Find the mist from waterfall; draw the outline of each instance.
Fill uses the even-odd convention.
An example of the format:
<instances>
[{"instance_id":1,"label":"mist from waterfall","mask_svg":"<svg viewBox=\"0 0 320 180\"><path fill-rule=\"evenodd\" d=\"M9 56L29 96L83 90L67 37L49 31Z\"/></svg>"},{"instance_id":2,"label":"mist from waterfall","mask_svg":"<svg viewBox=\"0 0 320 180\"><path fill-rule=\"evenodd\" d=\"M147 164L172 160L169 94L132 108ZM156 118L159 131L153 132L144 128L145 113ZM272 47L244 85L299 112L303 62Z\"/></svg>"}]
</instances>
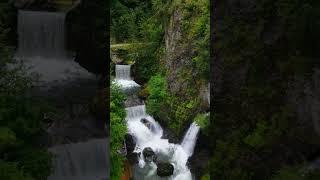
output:
<instances>
[{"instance_id":1,"label":"mist from waterfall","mask_svg":"<svg viewBox=\"0 0 320 180\"><path fill-rule=\"evenodd\" d=\"M192 175L187 165L188 158L192 156L194 147L197 139L197 135L199 131L199 127L194 123L192 124L184 137L181 145L177 144L169 143L168 139L162 139L163 133L162 127L153 119L150 115L146 114L145 105L141 105L137 106L131 107L126 108L127 114L126 120L129 133L135 138L136 146L134 152L141 153L139 157L139 164L134 167L134 179L137 180L192 180ZM154 151L157 156L157 160L162 161L170 162L174 167L174 174L166 178L162 178L157 175L156 171L157 167L154 162L145 162L142 152L145 147L150 147Z\"/></svg>"},{"instance_id":2,"label":"mist from waterfall","mask_svg":"<svg viewBox=\"0 0 320 180\"><path fill-rule=\"evenodd\" d=\"M21 58L34 58L36 57L60 59L67 59L67 52L65 46L65 20L66 14L62 12L49 12L29 11L19 10L18 15L18 37L19 41L18 48L18 56Z\"/></svg>"}]
</instances>

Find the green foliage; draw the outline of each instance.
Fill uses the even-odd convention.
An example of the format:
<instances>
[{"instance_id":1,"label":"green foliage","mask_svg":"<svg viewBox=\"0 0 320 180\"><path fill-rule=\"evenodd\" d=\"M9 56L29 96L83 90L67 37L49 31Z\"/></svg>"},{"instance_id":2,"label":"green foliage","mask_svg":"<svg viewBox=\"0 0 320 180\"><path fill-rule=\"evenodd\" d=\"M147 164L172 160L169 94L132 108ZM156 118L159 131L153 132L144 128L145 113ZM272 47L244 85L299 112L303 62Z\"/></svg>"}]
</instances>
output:
<instances>
[{"instance_id":1,"label":"green foliage","mask_svg":"<svg viewBox=\"0 0 320 180\"><path fill-rule=\"evenodd\" d=\"M208 174L206 174L202 176L201 179L202 180L210 180L210 175Z\"/></svg>"},{"instance_id":2,"label":"green foliage","mask_svg":"<svg viewBox=\"0 0 320 180\"><path fill-rule=\"evenodd\" d=\"M318 49L320 43L313 40L319 39L319 34L315 34L319 28L319 14L320 3L315 1L287 0L265 0L260 2L253 2L245 8L241 1L238 5L231 5L223 2L215 8L222 10L214 14L218 22L215 29L214 57L220 60L227 80L221 83L223 91L215 95L215 113L220 114L215 118L215 122L212 126L212 136L216 137L209 143L214 144L214 152L211 162L212 178L235 179L272 179L303 179L296 169L287 169L286 166L301 162L312 153L311 149L319 147L319 142L314 140L319 138L309 125L303 124L296 113L296 105L288 100L288 91L292 90L290 85L298 77L303 79L303 83L308 83L314 68L319 66L319 62L315 61L320 55ZM302 89L295 98L305 98L304 93ZM239 78L229 81L229 77L238 76ZM234 72L243 72L235 75ZM294 89L300 91L298 87Z\"/></svg>"},{"instance_id":3,"label":"green foliage","mask_svg":"<svg viewBox=\"0 0 320 180\"><path fill-rule=\"evenodd\" d=\"M301 164L300 166L286 167L284 167L277 172L272 178L272 180L316 180L320 178L320 174L319 170L314 171L310 172L303 171Z\"/></svg>"},{"instance_id":4,"label":"green foliage","mask_svg":"<svg viewBox=\"0 0 320 180\"><path fill-rule=\"evenodd\" d=\"M160 66L160 58L162 54L162 49L160 45L160 48L158 43L151 43L145 45L139 46L136 50L135 56L133 57L135 63L133 67L133 71L135 78L135 79L138 83L143 84L147 82L151 77L152 76L156 74L160 71L161 71Z\"/></svg>"},{"instance_id":5,"label":"green foliage","mask_svg":"<svg viewBox=\"0 0 320 180\"><path fill-rule=\"evenodd\" d=\"M12 130L7 127L0 127L0 152L3 152L6 148L10 147L15 144L17 139L16 140L16 136L15 134Z\"/></svg>"},{"instance_id":6,"label":"green foliage","mask_svg":"<svg viewBox=\"0 0 320 180\"><path fill-rule=\"evenodd\" d=\"M143 30L143 24L151 15L151 0L146 1L140 0L113 0L111 3L111 39L114 43L131 42L143 39L141 31Z\"/></svg>"},{"instance_id":7,"label":"green foliage","mask_svg":"<svg viewBox=\"0 0 320 180\"><path fill-rule=\"evenodd\" d=\"M193 1L188 1L184 4L180 4L183 8L183 21L182 25L183 29L186 33L187 40L189 43L192 42L194 47L195 53L192 58L192 68L194 68L196 73L198 77L201 77L207 80L209 79L210 55L210 51L209 53L210 47L210 12L209 8L210 4L208 0L197 0Z\"/></svg>"},{"instance_id":8,"label":"green foliage","mask_svg":"<svg viewBox=\"0 0 320 180\"><path fill-rule=\"evenodd\" d=\"M34 180L33 178L25 174L17 167L16 163L11 162L7 162L0 160L0 179L7 180Z\"/></svg>"},{"instance_id":9,"label":"green foliage","mask_svg":"<svg viewBox=\"0 0 320 180\"><path fill-rule=\"evenodd\" d=\"M124 107L125 96L115 84L112 84L111 88L110 105L110 138L111 136L110 143L111 150L110 153L110 157L112 166L111 167L111 178L112 180L116 180L120 179L121 176L123 171L123 165L124 157L121 156L118 151L122 148L125 136L127 132L127 130L125 120L126 113Z\"/></svg>"},{"instance_id":10,"label":"green foliage","mask_svg":"<svg viewBox=\"0 0 320 180\"><path fill-rule=\"evenodd\" d=\"M34 148L32 147L27 147L25 146L19 150L15 155L16 161L18 161L18 165L21 169L22 171L27 173L31 175L34 179L40 179L38 180L46 179L51 173L51 165L52 167L51 160L52 156L50 153L43 149Z\"/></svg>"},{"instance_id":11,"label":"green foliage","mask_svg":"<svg viewBox=\"0 0 320 180\"><path fill-rule=\"evenodd\" d=\"M171 111L174 112L174 116L170 119L173 119L173 121L170 121L169 124L170 127L175 130L176 133L179 134L181 133L185 125L191 121L189 120L194 118L193 117L195 114L194 110L196 109L197 105L197 101L193 100L188 100L184 101L180 100L180 103L173 106L172 107ZM178 103L179 101L175 101L173 102Z\"/></svg>"},{"instance_id":12,"label":"green foliage","mask_svg":"<svg viewBox=\"0 0 320 180\"><path fill-rule=\"evenodd\" d=\"M265 121L260 120L260 121L257 122L257 125L253 132L244 138L244 143L245 143L251 146L251 147L258 148L262 147L270 142L275 135L274 133L277 133L270 127L269 127Z\"/></svg>"},{"instance_id":13,"label":"green foliage","mask_svg":"<svg viewBox=\"0 0 320 180\"><path fill-rule=\"evenodd\" d=\"M162 107L164 107L168 98L167 86L167 82L165 78L163 76L159 75L156 75L151 77L148 83L147 89L149 93L149 95L147 99L146 108L147 108L147 112L155 117L160 118L161 116Z\"/></svg>"},{"instance_id":14,"label":"green foliage","mask_svg":"<svg viewBox=\"0 0 320 180\"><path fill-rule=\"evenodd\" d=\"M195 121L197 125L199 125L203 132L208 135L209 132L208 129L210 126L210 115L208 114L197 114L195 118L194 119L194 123Z\"/></svg>"},{"instance_id":15,"label":"green foliage","mask_svg":"<svg viewBox=\"0 0 320 180\"><path fill-rule=\"evenodd\" d=\"M16 9L14 9L6 2L0 4L0 179L11 180L42 180L47 178L51 171L51 155L45 150L43 150L37 139L44 135L44 130L43 113L47 111L47 105L41 100L27 96L26 92L30 90L36 78L34 75L27 75L24 66L14 61L13 56L15 41L15 29L12 28L16 18ZM7 65L9 63L14 64L10 69Z\"/></svg>"}]
</instances>

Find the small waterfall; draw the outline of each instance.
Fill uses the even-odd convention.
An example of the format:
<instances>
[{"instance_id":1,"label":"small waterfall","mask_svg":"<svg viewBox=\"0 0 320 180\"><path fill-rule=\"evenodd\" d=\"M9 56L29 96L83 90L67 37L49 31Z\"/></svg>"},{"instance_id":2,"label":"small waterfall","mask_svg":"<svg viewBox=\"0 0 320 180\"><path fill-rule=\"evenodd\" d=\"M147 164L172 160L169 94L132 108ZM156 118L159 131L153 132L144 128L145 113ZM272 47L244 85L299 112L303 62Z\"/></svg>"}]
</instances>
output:
<instances>
[{"instance_id":1,"label":"small waterfall","mask_svg":"<svg viewBox=\"0 0 320 180\"><path fill-rule=\"evenodd\" d=\"M139 160L139 164L134 167L134 179L137 180L181 180L191 180L192 178L191 173L186 164L188 159L192 154L197 139L197 135L199 131L199 127L193 122L190 127L185 136L181 145L177 144L169 143L168 139L162 139L163 133L162 127L153 119L150 115L146 114L145 105L140 105L138 106L130 107L126 108L127 114L127 118L126 118L128 130L131 135L135 137L136 142L136 146L134 151L137 153L141 153L145 147L150 147L154 151L157 156L158 160L162 161L166 161L170 163L175 167L174 174L167 178L160 178L156 173L157 165L153 162L145 162L143 155L140 155Z\"/></svg>"},{"instance_id":2,"label":"small waterfall","mask_svg":"<svg viewBox=\"0 0 320 180\"><path fill-rule=\"evenodd\" d=\"M120 86L123 90L129 93L132 92L134 92L135 89L140 87L140 85L136 83L136 82L131 79L130 73L131 69L131 65L116 65L115 69L116 73L115 71L116 76L114 82Z\"/></svg>"},{"instance_id":3,"label":"small waterfall","mask_svg":"<svg viewBox=\"0 0 320 180\"><path fill-rule=\"evenodd\" d=\"M96 76L92 74L82 67L71 58L68 55L65 44L65 20L66 14L62 12L51 12L29 11L19 10L18 15L18 50L16 53L16 58L22 62L26 67L28 73L35 73L40 75L39 83L41 81L41 86L45 88L47 86L56 85L60 83L65 84L70 84L69 82L78 79L87 79L91 81L96 79Z\"/></svg>"},{"instance_id":4,"label":"small waterfall","mask_svg":"<svg viewBox=\"0 0 320 180\"><path fill-rule=\"evenodd\" d=\"M146 112L145 105L140 105L138 106L137 106L126 108L127 116L128 119L131 119L137 117L141 117L146 115Z\"/></svg>"},{"instance_id":5,"label":"small waterfall","mask_svg":"<svg viewBox=\"0 0 320 180\"><path fill-rule=\"evenodd\" d=\"M109 150L107 146L110 143L105 139L95 139L84 143L80 143L61 145L50 148L49 151L55 156L54 161L54 170L52 175L47 180L61 180L65 179L72 180L99 180L106 179L108 176L109 167L108 163L108 159Z\"/></svg>"},{"instance_id":6,"label":"small waterfall","mask_svg":"<svg viewBox=\"0 0 320 180\"><path fill-rule=\"evenodd\" d=\"M186 133L181 144L182 148L186 151L189 156L191 156L193 153L195 145L197 138L198 133L200 129L200 127L194 122L193 122Z\"/></svg>"},{"instance_id":7,"label":"small waterfall","mask_svg":"<svg viewBox=\"0 0 320 180\"><path fill-rule=\"evenodd\" d=\"M31 11L27 11L19 10L18 15L18 34L19 38L18 53L18 57L24 58L43 57L47 58L66 59L67 55L65 48L65 18L66 14L61 12L47 12Z\"/></svg>"},{"instance_id":8,"label":"small waterfall","mask_svg":"<svg viewBox=\"0 0 320 180\"><path fill-rule=\"evenodd\" d=\"M116 71L116 79L131 80L130 72L131 70L131 65L116 65L115 69Z\"/></svg>"}]
</instances>

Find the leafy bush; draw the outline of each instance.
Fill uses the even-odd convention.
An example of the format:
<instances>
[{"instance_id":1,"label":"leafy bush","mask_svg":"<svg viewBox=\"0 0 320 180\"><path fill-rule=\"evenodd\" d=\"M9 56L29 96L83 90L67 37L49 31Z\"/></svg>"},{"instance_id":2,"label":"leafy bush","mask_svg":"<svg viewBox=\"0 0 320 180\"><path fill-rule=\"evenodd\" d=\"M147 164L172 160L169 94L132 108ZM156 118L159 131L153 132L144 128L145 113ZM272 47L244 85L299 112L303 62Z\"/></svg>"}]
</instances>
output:
<instances>
[{"instance_id":1,"label":"leafy bush","mask_svg":"<svg viewBox=\"0 0 320 180\"><path fill-rule=\"evenodd\" d=\"M152 76L149 81L147 87L149 94L146 104L147 112L152 115L156 117L161 119L161 115L162 115L161 111L163 111L162 107L164 107L168 98L167 86L167 82L165 78L163 76L159 75L154 75L156 76Z\"/></svg>"},{"instance_id":2,"label":"leafy bush","mask_svg":"<svg viewBox=\"0 0 320 180\"><path fill-rule=\"evenodd\" d=\"M34 180L33 178L28 175L25 174L18 168L16 163L10 162L6 162L2 160L0 160L0 178L4 180Z\"/></svg>"},{"instance_id":3,"label":"leafy bush","mask_svg":"<svg viewBox=\"0 0 320 180\"><path fill-rule=\"evenodd\" d=\"M125 121L126 113L124 107L125 95L120 91L119 87L114 84L111 85L110 108L110 138L111 136L110 142L111 152L110 150L111 168L111 178L112 180L116 180L120 179L121 176L123 171L123 165L124 157L121 156L118 151L122 148L125 137L127 130Z\"/></svg>"},{"instance_id":4,"label":"leafy bush","mask_svg":"<svg viewBox=\"0 0 320 180\"><path fill-rule=\"evenodd\" d=\"M194 118L194 122L196 122L197 126L198 124L204 133L205 131L205 134L208 134L208 129L210 126L210 116L207 114L196 114L198 115Z\"/></svg>"},{"instance_id":5,"label":"leafy bush","mask_svg":"<svg viewBox=\"0 0 320 180\"><path fill-rule=\"evenodd\" d=\"M303 170L303 166L301 165L297 166L289 167L284 167L277 172L272 178L272 180L316 180L320 178L320 171L318 170L317 170L310 172L304 172Z\"/></svg>"},{"instance_id":6,"label":"leafy bush","mask_svg":"<svg viewBox=\"0 0 320 180\"><path fill-rule=\"evenodd\" d=\"M28 96L27 94L36 79L33 75L27 75L23 66L14 60L13 56L15 41L15 29L12 28L16 18L16 9L14 9L6 2L0 4L0 179L9 180L41 180L46 179L51 172L51 155L39 144L38 140L44 133L44 127L43 115L48 109L47 105L44 101ZM13 64L9 69L8 63Z\"/></svg>"}]
</instances>

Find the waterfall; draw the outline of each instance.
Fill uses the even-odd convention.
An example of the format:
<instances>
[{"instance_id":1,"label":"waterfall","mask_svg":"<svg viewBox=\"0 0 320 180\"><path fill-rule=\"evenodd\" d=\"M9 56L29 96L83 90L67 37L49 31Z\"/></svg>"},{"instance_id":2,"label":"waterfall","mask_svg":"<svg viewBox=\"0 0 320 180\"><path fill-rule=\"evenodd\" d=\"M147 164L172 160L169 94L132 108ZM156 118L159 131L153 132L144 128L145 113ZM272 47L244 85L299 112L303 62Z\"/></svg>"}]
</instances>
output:
<instances>
[{"instance_id":1,"label":"waterfall","mask_svg":"<svg viewBox=\"0 0 320 180\"><path fill-rule=\"evenodd\" d=\"M47 58L66 59L67 55L65 48L65 18L66 14L61 12L47 12L31 11L27 11L19 10L18 15L18 35L19 39L18 50L18 57L25 58L43 57Z\"/></svg>"},{"instance_id":2,"label":"waterfall","mask_svg":"<svg viewBox=\"0 0 320 180\"><path fill-rule=\"evenodd\" d=\"M194 122L193 122L186 133L181 144L182 148L186 151L189 156L191 156L193 153L195 145L197 139L197 135L200 129L200 127Z\"/></svg>"},{"instance_id":3,"label":"waterfall","mask_svg":"<svg viewBox=\"0 0 320 180\"><path fill-rule=\"evenodd\" d=\"M55 156L54 161L54 170L52 175L47 180L60 180L64 179L73 180L98 180L107 179L109 168L107 157L109 153L109 148L107 147L109 143L106 139L95 139L87 142L82 143L68 144L64 145L60 145L50 148L49 151Z\"/></svg>"},{"instance_id":4,"label":"waterfall","mask_svg":"<svg viewBox=\"0 0 320 180\"><path fill-rule=\"evenodd\" d=\"M163 133L162 127L153 119L150 115L146 114L145 105L141 105L137 106L131 107L126 108L127 115L126 119L127 123L128 131L136 140L136 146L134 152L141 153L139 157L139 164L134 167L134 178L137 180L157 180L164 179L157 176L156 171L157 167L155 162L145 162L142 153L143 149L150 146L157 156L158 161L166 161L170 163L174 166L174 174L166 179L171 180L191 180L192 176L190 171L186 164L187 164L188 158L192 155L195 144L197 139L197 135L199 131L199 127L194 123L192 124L184 137L182 144L177 144L169 143L168 139L162 139Z\"/></svg>"},{"instance_id":5,"label":"waterfall","mask_svg":"<svg viewBox=\"0 0 320 180\"><path fill-rule=\"evenodd\" d=\"M82 67L71 58L67 54L65 38L65 20L66 14L62 12L51 12L29 11L19 10L18 15L18 50L16 54L16 59L21 61L27 68L27 73L31 74L35 73L40 75L39 82L44 83L39 86L45 87L53 84L57 86L59 83L68 84L73 80L78 79L88 79L89 81L96 80L95 76Z\"/></svg>"},{"instance_id":6,"label":"waterfall","mask_svg":"<svg viewBox=\"0 0 320 180\"><path fill-rule=\"evenodd\" d=\"M116 78L118 79L131 80L130 72L131 70L131 65L116 65L115 69L116 71Z\"/></svg>"},{"instance_id":7,"label":"waterfall","mask_svg":"<svg viewBox=\"0 0 320 180\"><path fill-rule=\"evenodd\" d=\"M118 84L122 89L128 93L132 92L141 86L131 79L130 73L131 69L131 65L116 65L115 70L116 71L115 73L116 77L115 78L114 83Z\"/></svg>"},{"instance_id":8,"label":"waterfall","mask_svg":"<svg viewBox=\"0 0 320 180\"><path fill-rule=\"evenodd\" d=\"M132 118L141 117L146 115L145 105L141 105L137 106L126 108L127 116L127 118L132 119Z\"/></svg>"}]
</instances>

